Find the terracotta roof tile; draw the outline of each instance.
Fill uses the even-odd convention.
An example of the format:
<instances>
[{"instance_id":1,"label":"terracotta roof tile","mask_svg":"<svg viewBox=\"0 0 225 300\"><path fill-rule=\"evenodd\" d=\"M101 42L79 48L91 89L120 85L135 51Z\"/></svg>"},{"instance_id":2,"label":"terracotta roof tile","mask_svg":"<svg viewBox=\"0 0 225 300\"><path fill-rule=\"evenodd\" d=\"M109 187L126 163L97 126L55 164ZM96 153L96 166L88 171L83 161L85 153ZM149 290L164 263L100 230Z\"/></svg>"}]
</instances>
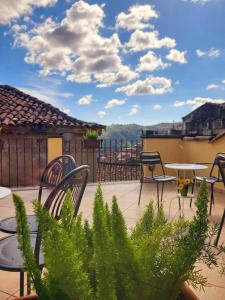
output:
<instances>
[{"instance_id":1,"label":"terracotta roof tile","mask_svg":"<svg viewBox=\"0 0 225 300\"><path fill-rule=\"evenodd\" d=\"M3 124L9 126L26 125L30 125L30 126L38 124L43 125L49 127L61 127L59 126L73 127L104 128L105 126L95 123L91 123L82 121L67 115L61 111L57 108L36 98L26 94L19 90L9 86L5 85L0 85L0 126Z\"/></svg>"}]
</instances>

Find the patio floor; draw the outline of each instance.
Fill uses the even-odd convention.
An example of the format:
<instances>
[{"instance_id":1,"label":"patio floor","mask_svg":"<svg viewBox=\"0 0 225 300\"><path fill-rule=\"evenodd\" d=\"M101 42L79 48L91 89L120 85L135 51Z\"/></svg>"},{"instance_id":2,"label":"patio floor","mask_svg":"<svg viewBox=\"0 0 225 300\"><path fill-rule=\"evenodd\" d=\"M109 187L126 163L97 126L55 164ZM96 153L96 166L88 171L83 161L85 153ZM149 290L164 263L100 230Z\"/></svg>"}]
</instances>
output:
<instances>
[{"instance_id":1,"label":"patio floor","mask_svg":"<svg viewBox=\"0 0 225 300\"><path fill-rule=\"evenodd\" d=\"M156 203L156 186L152 183L144 183L140 207L139 205L138 207L139 183L135 181L129 182L108 183L102 184L103 193L106 201L110 204L113 195L117 196L119 206L125 217L128 228L132 228L136 223L143 213L147 204L152 200ZM209 287L205 287L205 291L198 291L196 292L202 300L225 300L225 277L221 277L217 270L210 271L204 266L200 266L204 272L202 273L208 277ZM19 274L10 272L0 271L0 300L12 299L15 298L6 294L18 295L19 283ZM174 219L178 218L180 213L176 196L176 186L173 184L166 184L163 202L164 209L167 217ZM92 210L94 195L97 185L91 184L87 186L80 209L84 217L90 220L92 219ZM218 223L224 210L224 202L225 194L216 190L215 195L216 202L213 208L211 220ZM10 196L0 200L0 219L14 215L14 209L11 196ZM31 201L37 197L38 191L37 189L29 189L21 191L16 191L16 193L22 196L25 201L28 213L32 212L32 206ZM182 208L184 214L186 218L192 218L195 211L195 207L189 208L189 201L184 201ZM220 240L220 242L225 241L225 229L223 228ZM47 197L49 191L45 190L43 196ZM0 237L4 237L5 233L0 233Z\"/></svg>"}]
</instances>

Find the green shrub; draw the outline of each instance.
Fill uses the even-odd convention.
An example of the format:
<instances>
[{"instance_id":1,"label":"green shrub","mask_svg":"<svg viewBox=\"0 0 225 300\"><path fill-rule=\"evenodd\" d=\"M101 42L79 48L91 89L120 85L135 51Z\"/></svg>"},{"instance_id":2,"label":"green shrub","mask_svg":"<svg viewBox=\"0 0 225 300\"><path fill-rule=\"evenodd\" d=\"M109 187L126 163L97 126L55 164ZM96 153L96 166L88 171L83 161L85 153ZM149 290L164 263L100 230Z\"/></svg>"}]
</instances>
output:
<instances>
[{"instance_id":1,"label":"green shrub","mask_svg":"<svg viewBox=\"0 0 225 300\"><path fill-rule=\"evenodd\" d=\"M41 299L53 300L57 299L70 300L76 299L121 300L134 300L138 299L147 300L159 299L165 300L176 299L185 281L189 281L195 286L199 284L205 286L206 280L195 267L197 261L202 260L210 266L217 265L217 256L210 246L206 242L208 238L209 224L207 213L208 198L205 181L201 187L196 202L197 211L192 221L186 221L182 219L172 222L166 221L162 207L155 213L153 203L149 204L145 213L129 236L123 216L117 204L117 199L113 198L111 210L104 202L100 185L97 189L95 196L93 215L93 226L89 225L88 220L83 222L81 214L73 219L73 206L70 192L69 191L62 208L62 218L58 222L52 218L39 202L34 202L35 211L39 224L40 234L42 238L42 250L45 260L45 271L42 277L36 263L29 240L29 231L23 202L18 196L14 195L14 202L16 206L18 227L18 240L25 259L25 266L29 273L37 293Z\"/></svg>"},{"instance_id":2,"label":"green shrub","mask_svg":"<svg viewBox=\"0 0 225 300\"><path fill-rule=\"evenodd\" d=\"M99 136L99 134L97 130L87 130L84 137L86 139L90 139L97 140Z\"/></svg>"}]
</instances>

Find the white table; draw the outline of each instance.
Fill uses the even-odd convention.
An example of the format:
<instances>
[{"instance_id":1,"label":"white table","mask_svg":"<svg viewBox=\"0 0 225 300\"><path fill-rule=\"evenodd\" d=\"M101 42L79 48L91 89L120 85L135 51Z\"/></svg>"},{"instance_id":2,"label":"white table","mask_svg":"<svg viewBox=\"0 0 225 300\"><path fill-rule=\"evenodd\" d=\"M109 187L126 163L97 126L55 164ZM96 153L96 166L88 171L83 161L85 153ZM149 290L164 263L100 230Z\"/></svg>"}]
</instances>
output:
<instances>
[{"instance_id":1,"label":"white table","mask_svg":"<svg viewBox=\"0 0 225 300\"><path fill-rule=\"evenodd\" d=\"M185 174L186 171L193 171L193 175L195 176L195 172L198 171L207 169L209 167L206 165L201 164L185 163L168 163L164 165L167 168L172 169L177 171L178 179L179 177L179 172L182 171L184 172L184 177L186 177ZM193 189L194 191L194 185L192 182L192 191L186 196L185 197L178 193L179 206L180 210L181 208L180 198L190 198L190 208L192 203L192 198L194 198ZM183 204L184 206L184 201Z\"/></svg>"},{"instance_id":2,"label":"white table","mask_svg":"<svg viewBox=\"0 0 225 300\"><path fill-rule=\"evenodd\" d=\"M179 171L185 171L190 170L195 171L207 169L209 167L206 165L200 164L178 163L168 163L164 165L166 166L164 167L172 169Z\"/></svg>"},{"instance_id":3,"label":"white table","mask_svg":"<svg viewBox=\"0 0 225 300\"><path fill-rule=\"evenodd\" d=\"M1 199L10 195L11 194L11 190L9 188L3 187L0 186L0 199Z\"/></svg>"}]
</instances>

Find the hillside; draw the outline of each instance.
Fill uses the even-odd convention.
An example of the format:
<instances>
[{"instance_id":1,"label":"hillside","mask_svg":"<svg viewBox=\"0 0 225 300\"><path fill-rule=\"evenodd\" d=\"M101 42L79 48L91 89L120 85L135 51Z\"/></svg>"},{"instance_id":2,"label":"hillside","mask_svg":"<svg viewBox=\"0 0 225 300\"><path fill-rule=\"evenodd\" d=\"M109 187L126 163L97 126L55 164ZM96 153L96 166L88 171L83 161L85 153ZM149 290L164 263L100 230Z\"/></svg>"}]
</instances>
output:
<instances>
[{"instance_id":1,"label":"hillside","mask_svg":"<svg viewBox=\"0 0 225 300\"><path fill-rule=\"evenodd\" d=\"M169 132L167 131L172 128L179 129L183 128L182 127L182 123L160 123L158 124L146 126L142 126L137 124L128 124L124 125L118 124L113 124L109 126L107 126L106 130L102 133L102 138L107 139L120 139L137 140L139 139L142 131L149 130L156 130L163 133Z\"/></svg>"}]
</instances>

